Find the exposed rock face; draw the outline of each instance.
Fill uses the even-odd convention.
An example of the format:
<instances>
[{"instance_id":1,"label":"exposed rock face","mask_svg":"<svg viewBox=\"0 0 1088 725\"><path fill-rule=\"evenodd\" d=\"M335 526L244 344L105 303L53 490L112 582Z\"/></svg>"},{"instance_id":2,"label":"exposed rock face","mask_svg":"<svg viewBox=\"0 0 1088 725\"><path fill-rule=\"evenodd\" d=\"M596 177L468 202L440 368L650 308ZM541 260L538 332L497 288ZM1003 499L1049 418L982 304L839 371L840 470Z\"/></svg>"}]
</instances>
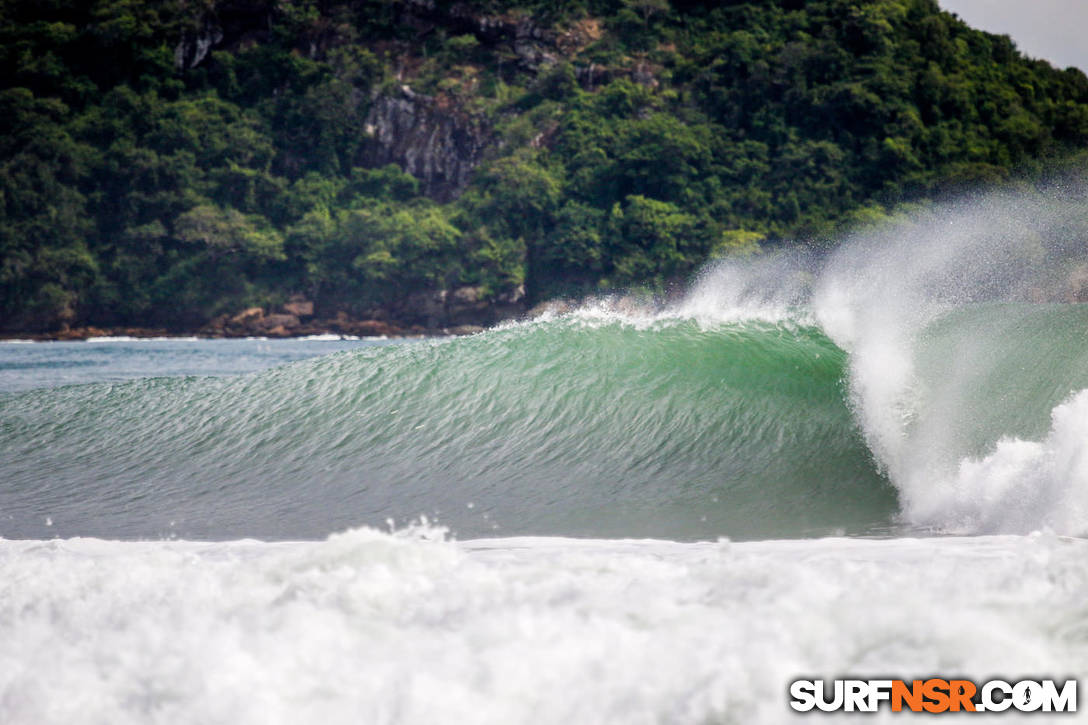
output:
<instances>
[{"instance_id":1,"label":"exposed rock face","mask_svg":"<svg viewBox=\"0 0 1088 725\"><path fill-rule=\"evenodd\" d=\"M451 201L468 185L473 171L482 159L484 150L490 139L490 131L477 119L462 115L449 108L443 108L430 97L415 93L403 85L397 95L377 97L366 118L367 130L372 135L363 152L363 166L374 167L394 163L420 180L425 194L439 201Z\"/></svg>"},{"instance_id":2,"label":"exposed rock face","mask_svg":"<svg viewBox=\"0 0 1088 725\"><path fill-rule=\"evenodd\" d=\"M207 58L213 49L237 49L266 41L276 12L275 3L268 0L206 0L189 10L197 13L193 20L193 25L185 29L175 48L175 67L179 71L197 67Z\"/></svg>"},{"instance_id":3,"label":"exposed rock face","mask_svg":"<svg viewBox=\"0 0 1088 725\"><path fill-rule=\"evenodd\" d=\"M470 286L460 287L453 290L438 290L416 293L405 298L390 312L396 319L434 329L450 326L477 326L483 324L490 324L520 316L525 310L525 289L520 285L515 289L491 299L486 298L483 288Z\"/></svg>"},{"instance_id":4,"label":"exposed rock face","mask_svg":"<svg viewBox=\"0 0 1088 725\"><path fill-rule=\"evenodd\" d=\"M430 0L403 0L401 7L401 21L425 32L430 27L441 26L451 34L472 34L486 45L508 44L518 59L518 65L533 72L557 63L556 49L562 39L557 33L538 24L530 15L516 12L497 15L480 14L467 3L440 4Z\"/></svg>"},{"instance_id":5,"label":"exposed rock face","mask_svg":"<svg viewBox=\"0 0 1088 725\"><path fill-rule=\"evenodd\" d=\"M408 296L401 301L394 313L399 317L411 323L420 324L426 327L437 327L444 322L446 303L448 296L447 289L427 292L419 292Z\"/></svg>"},{"instance_id":6,"label":"exposed rock face","mask_svg":"<svg viewBox=\"0 0 1088 725\"><path fill-rule=\"evenodd\" d=\"M480 287L466 286L455 289L452 293L452 302L459 305L474 305L483 299L484 295Z\"/></svg>"},{"instance_id":7,"label":"exposed rock face","mask_svg":"<svg viewBox=\"0 0 1088 725\"><path fill-rule=\"evenodd\" d=\"M448 329L449 334L460 336L476 334L483 332L485 328L475 325L460 325Z\"/></svg>"},{"instance_id":8,"label":"exposed rock face","mask_svg":"<svg viewBox=\"0 0 1088 725\"><path fill-rule=\"evenodd\" d=\"M184 32L175 49L174 61L175 67L178 71L197 67L206 58L211 49L222 41L224 37L223 31L216 21L210 14L205 14L201 21L199 30Z\"/></svg>"},{"instance_id":9,"label":"exposed rock face","mask_svg":"<svg viewBox=\"0 0 1088 725\"><path fill-rule=\"evenodd\" d=\"M646 87L656 88L659 84L655 74L653 68L644 62L638 62L631 72L631 77L633 81Z\"/></svg>"},{"instance_id":10,"label":"exposed rock face","mask_svg":"<svg viewBox=\"0 0 1088 725\"><path fill-rule=\"evenodd\" d=\"M530 38L519 38L514 43L514 50L521 64L529 70L538 71L555 65L558 61L556 55L548 50L546 45Z\"/></svg>"},{"instance_id":11,"label":"exposed rock face","mask_svg":"<svg viewBox=\"0 0 1088 725\"><path fill-rule=\"evenodd\" d=\"M229 324L240 325L246 325L253 324L261 320L264 316L264 310L258 306L252 308L248 308L236 314L229 319Z\"/></svg>"},{"instance_id":12,"label":"exposed rock face","mask_svg":"<svg viewBox=\"0 0 1088 725\"><path fill-rule=\"evenodd\" d=\"M314 313L314 302L303 299L293 299L282 306L285 313L297 316L298 318L312 317Z\"/></svg>"},{"instance_id":13,"label":"exposed rock face","mask_svg":"<svg viewBox=\"0 0 1088 725\"><path fill-rule=\"evenodd\" d=\"M423 334L472 334L500 321L522 317L526 310L524 285L518 285L498 294L489 294L485 287L471 286L419 291L408 295L383 307L363 311L359 316L350 315L342 310L336 312L335 317L326 317L331 311L327 309L319 319L315 315L314 303L297 295L282 307L283 312L267 312L261 307L248 308L233 314L223 314L208 322L198 333L211 337L243 337L250 336L289 337L307 335L332 334L367 336L393 336ZM109 333L93 328L81 328L66 334L66 340L108 334L130 334L140 336L154 331L117 332Z\"/></svg>"},{"instance_id":14,"label":"exposed rock face","mask_svg":"<svg viewBox=\"0 0 1088 725\"><path fill-rule=\"evenodd\" d=\"M457 197L467 186L493 136L486 122L463 112L443 98L438 99L415 93L404 85L398 91L373 98L366 120L369 138L356 160L359 166L373 168L393 163L420 180L424 194L443 203ZM424 35L438 28L451 35L470 34L487 46L506 45L516 58L517 66L534 73L555 65L565 50L582 46L600 35L599 29L583 21L564 33L542 26L527 13L511 12L499 15L482 14L466 3L438 3L433 0L400 0L398 21ZM275 6L271 3L246 0L212 0L195 24L183 32L175 48L175 66L180 72L206 63L213 49L242 49L266 36ZM320 44L323 49L340 41L326 38ZM318 50L313 41L308 49L311 58ZM368 101L360 96L360 106ZM590 72L589 85L595 80Z\"/></svg>"},{"instance_id":15,"label":"exposed rock face","mask_svg":"<svg viewBox=\"0 0 1088 725\"><path fill-rule=\"evenodd\" d=\"M299 327L300 322L297 316L290 314L273 314L263 317L257 324L258 328L270 331L282 328L289 330Z\"/></svg>"}]
</instances>

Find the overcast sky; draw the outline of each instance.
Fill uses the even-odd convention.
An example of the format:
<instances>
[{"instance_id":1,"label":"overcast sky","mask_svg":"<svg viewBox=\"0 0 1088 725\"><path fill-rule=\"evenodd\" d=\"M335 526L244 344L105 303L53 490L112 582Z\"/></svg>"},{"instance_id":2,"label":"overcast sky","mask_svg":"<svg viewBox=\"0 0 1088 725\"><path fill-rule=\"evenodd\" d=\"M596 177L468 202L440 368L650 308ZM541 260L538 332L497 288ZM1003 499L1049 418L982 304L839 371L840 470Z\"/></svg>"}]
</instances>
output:
<instances>
[{"instance_id":1,"label":"overcast sky","mask_svg":"<svg viewBox=\"0 0 1088 725\"><path fill-rule=\"evenodd\" d=\"M971 26L993 33L1009 35L1021 51L1032 57L1045 59L1061 69L1073 65L1088 73L1088 0L938 0L942 8L955 13Z\"/></svg>"}]
</instances>

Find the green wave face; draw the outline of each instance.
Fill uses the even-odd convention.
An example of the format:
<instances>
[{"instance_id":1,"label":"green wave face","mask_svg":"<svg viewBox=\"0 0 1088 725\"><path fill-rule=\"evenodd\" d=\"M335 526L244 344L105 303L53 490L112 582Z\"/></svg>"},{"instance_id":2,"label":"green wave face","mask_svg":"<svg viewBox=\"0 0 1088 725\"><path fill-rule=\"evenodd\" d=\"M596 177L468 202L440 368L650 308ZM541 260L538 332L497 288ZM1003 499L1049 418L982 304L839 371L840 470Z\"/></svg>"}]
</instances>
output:
<instances>
[{"instance_id":1,"label":"green wave face","mask_svg":"<svg viewBox=\"0 0 1088 725\"><path fill-rule=\"evenodd\" d=\"M1051 425L1050 411L1080 389L1088 388L1088 304L1017 304L997 303L966 306L954 310L929 325L915 342L917 375L921 383L917 390L919 414L908 428L913 447L933 461L946 461L986 454L1000 438L1012 436L1033 440L1044 437Z\"/></svg>"},{"instance_id":2,"label":"green wave face","mask_svg":"<svg viewBox=\"0 0 1088 725\"><path fill-rule=\"evenodd\" d=\"M935 319L912 341L914 378L906 405L909 414L893 452L889 469L900 494L902 517L912 523L951 531L1026 532L1045 526L1069 535L1088 532L1088 357L1088 305L987 303L959 307Z\"/></svg>"},{"instance_id":3,"label":"green wave face","mask_svg":"<svg viewBox=\"0 0 1088 725\"><path fill-rule=\"evenodd\" d=\"M845 402L845 354L815 327L750 321L704 326L688 319L635 323L575 316L493 330L473 337L359 350L281 367L249 377L160 379L48 389L0 397L1 478L9 482L0 495L0 537L63 535L298 538L320 536L343 527L427 516L451 527L456 536L531 534L694 538L785 536L868 530L888 524L896 509L895 493L875 467Z\"/></svg>"}]
</instances>

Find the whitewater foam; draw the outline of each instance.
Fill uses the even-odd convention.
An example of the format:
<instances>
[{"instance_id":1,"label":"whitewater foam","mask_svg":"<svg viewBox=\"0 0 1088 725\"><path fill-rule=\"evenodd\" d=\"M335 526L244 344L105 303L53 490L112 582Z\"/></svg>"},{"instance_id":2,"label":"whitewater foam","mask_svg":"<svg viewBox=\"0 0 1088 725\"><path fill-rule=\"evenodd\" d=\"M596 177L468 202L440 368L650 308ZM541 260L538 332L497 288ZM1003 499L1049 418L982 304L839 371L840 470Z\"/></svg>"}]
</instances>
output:
<instances>
[{"instance_id":1,"label":"whitewater foam","mask_svg":"<svg viewBox=\"0 0 1088 725\"><path fill-rule=\"evenodd\" d=\"M1083 673L1088 665L1082 593L1088 584L1088 543L1049 536L942 539L773 541L738 544L519 538L449 543L434 529L392 534L362 529L307 543L227 542L0 541L0 719L7 723L108 722L112 723L283 722L663 723L721 722L776 723L790 719L786 683L797 677L848 672L927 676L941 671L979 678L1039 673Z\"/></svg>"},{"instance_id":2,"label":"whitewater foam","mask_svg":"<svg viewBox=\"0 0 1088 725\"><path fill-rule=\"evenodd\" d=\"M503 323L495 329L506 329L526 324L576 321L590 326L621 324L642 330L665 324L695 322L705 329L755 322L767 323L795 329L816 324L806 305L816 263L813 256L801 250L783 250L756 257L732 260L724 259L706 266L681 298L668 303L634 295L609 295L586 298L576 304L562 303L545 304L540 312L529 321Z\"/></svg>"},{"instance_id":3,"label":"whitewater foam","mask_svg":"<svg viewBox=\"0 0 1088 725\"><path fill-rule=\"evenodd\" d=\"M329 333L309 335L293 338L302 341L329 341L352 340L357 340L364 339L359 336ZM383 340L388 339L387 336L382 335L380 336L372 336L366 339L378 339Z\"/></svg>"},{"instance_id":4,"label":"whitewater foam","mask_svg":"<svg viewBox=\"0 0 1088 725\"><path fill-rule=\"evenodd\" d=\"M1085 198L1084 188L1072 187L1045 196L997 193L919 212L882 229L856 234L829 258L820 272L811 304L821 328L849 354L849 388L854 414L877 461L899 490L902 518L912 524L965 533L1026 532L1045 525L1073 535L1088 531L1088 512L1080 503L1088 490L1088 474L1082 466L1059 462L1078 458L1088 441L1088 426L1067 420L1083 403L1062 401L1088 384L1088 349L1078 331L1085 317L1075 306L1028 303L1084 259L1065 237ZM1046 439L1033 444L1024 434L1039 432L1049 413L1056 425Z\"/></svg>"},{"instance_id":5,"label":"whitewater foam","mask_svg":"<svg viewBox=\"0 0 1088 725\"><path fill-rule=\"evenodd\" d=\"M1006 532L1018 532L1044 526L1057 531L1084 532L1088 518L1088 390L1082 390L1066 402L1052 409L1052 429L1043 440L1033 441L1010 437L1000 439L990 454L979 459L969 457L960 461L955 474L931 487L927 495L905 500L905 511L915 522L940 526L946 530Z\"/></svg>"},{"instance_id":6,"label":"whitewater foam","mask_svg":"<svg viewBox=\"0 0 1088 725\"><path fill-rule=\"evenodd\" d=\"M195 336L160 336L146 337L124 336L91 336L86 338L82 342L91 343L129 343L152 342L194 342L206 339Z\"/></svg>"}]
</instances>

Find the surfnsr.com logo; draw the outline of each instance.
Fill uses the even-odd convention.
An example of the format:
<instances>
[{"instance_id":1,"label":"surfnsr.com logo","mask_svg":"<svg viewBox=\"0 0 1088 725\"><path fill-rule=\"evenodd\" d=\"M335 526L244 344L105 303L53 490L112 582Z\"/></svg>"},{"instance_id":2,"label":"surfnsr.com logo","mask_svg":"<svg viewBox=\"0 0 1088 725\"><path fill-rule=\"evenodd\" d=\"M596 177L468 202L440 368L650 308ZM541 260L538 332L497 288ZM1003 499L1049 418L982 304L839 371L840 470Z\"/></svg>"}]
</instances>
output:
<instances>
[{"instance_id":1,"label":"surfnsr.com logo","mask_svg":"<svg viewBox=\"0 0 1088 725\"><path fill-rule=\"evenodd\" d=\"M1068 680L1060 685L1054 680L1023 680L1012 683L997 679L978 684L969 680L931 678L924 680L873 679L797 680L790 684L790 705L795 711L806 712L816 710L826 712L876 712L885 705L895 712L906 711L932 713L961 712L1000 712L1012 710L1024 713L1039 712L1077 712L1077 680Z\"/></svg>"}]
</instances>

